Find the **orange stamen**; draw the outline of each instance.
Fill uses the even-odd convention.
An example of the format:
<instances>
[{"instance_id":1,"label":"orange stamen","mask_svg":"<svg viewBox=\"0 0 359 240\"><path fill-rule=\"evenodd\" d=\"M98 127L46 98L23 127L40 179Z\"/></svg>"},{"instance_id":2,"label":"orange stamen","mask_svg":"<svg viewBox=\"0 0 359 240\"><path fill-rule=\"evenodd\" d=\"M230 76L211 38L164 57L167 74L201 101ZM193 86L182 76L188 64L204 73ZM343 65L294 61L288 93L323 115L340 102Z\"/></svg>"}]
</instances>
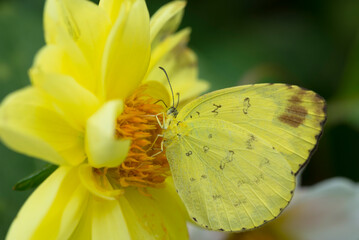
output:
<instances>
[{"instance_id":1,"label":"orange stamen","mask_svg":"<svg viewBox=\"0 0 359 240\"><path fill-rule=\"evenodd\" d=\"M112 183L119 184L119 187L126 187L133 186L138 188L155 187L161 187L166 178L170 175L170 168L164 151L153 157L151 156L161 150L161 138L156 137L163 132L155 116L165 110L163 106L157 104L153 104L157 101L148 95L144 94L145 86L143 86L125 101L125 107L123 113L117 118L116 137L123 139L130 139L132 142L128 155L124 162L120 166L113 168L107 168L104 172ZM161 114L158 117L160 121L163 121ZM147 191L139 191L145 194Z\"/></svg>"}]
</instances>

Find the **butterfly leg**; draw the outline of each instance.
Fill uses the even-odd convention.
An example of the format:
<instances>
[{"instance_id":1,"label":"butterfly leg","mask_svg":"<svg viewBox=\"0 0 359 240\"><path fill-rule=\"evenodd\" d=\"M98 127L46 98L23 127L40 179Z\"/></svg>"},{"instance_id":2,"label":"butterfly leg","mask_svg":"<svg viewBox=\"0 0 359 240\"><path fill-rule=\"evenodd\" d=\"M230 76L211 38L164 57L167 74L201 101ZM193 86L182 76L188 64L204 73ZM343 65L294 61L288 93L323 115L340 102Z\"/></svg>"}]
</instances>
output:
<instances>
[{"instance_id":1,"label":"butterfly leg","mask_svg":"<svg viewBox=\"0 0 359 240\"><path fill-rule=\"evenodd\" d=\"M155 115L155 116L159 125L161 128L162 129L164 129L165 121L165 116L164 112L162 112ZM162 124L158 117L159 116L162 114L163 122Z\"/></svg>"},{"instance_id":2,"label":"butterfly leg","mask_svg":"<svg viewBox=\"0 0 359 240\"><path fill-rule=\"evenodd\" d=\"M151 145L146 151L147 152L152 149L152 148L155 144L157 141L159 137L163 137L163 135L162 134L158 134L155 139Z\"/></svg>"},{"instance_id":3,"label":"butterfly leg","mask_svg":"<svg viewBox=\"0 0 359 240\"><path fill-rule=\"evenodd\" d=\"M155 115L144 115L146 116L155 117L158 123L162 130L163 128L164 130L165 124L165 114L166 113L162 112L160 113L159 113ZM163 121L162 122L164 123L161 123L161 122L158 116L160 116L162 114Z\"/></svg>"},{"instance_id":4,"label":"butterfly leg","mask_svg":"<svg viewBox=\"0 0 359 240\"><path fill-rule=\"evenodd\" d=\"M161 144L161 150L158 152L152 155L151 157L154 157L158 155L164 151L164 144L163 146L164 142L162 139ZM163 137L165 136L158 134L160 135L157 135L156 139L152 145L151 147L152 149L152 147L156 141L157 141L158 137ZM149 150L148 148L147 152Z\"/></svg>"}]
</instances>

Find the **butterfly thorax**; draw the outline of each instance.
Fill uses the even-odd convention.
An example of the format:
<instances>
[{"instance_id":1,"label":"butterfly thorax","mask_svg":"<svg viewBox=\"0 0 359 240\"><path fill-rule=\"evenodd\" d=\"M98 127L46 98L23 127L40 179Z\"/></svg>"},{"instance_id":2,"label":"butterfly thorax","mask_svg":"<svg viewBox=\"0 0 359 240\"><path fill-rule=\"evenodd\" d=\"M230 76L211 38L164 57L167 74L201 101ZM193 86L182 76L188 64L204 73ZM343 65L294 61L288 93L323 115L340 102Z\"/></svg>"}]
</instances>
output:
<instances>
[{"instance_id":1,"label":"butterfly thorax","mask_svg":"<svg viewBox=\"0 0 359 240\"><path fill-rule=\"evenodd\" d=\"M171 124L175 121L178 114L178 112L176 108L174 107L169 107L165 115L165 119L163 127L164 130L168 129Z\"/></svg>"},{"instance_id":2,"label":"butterfly thorax","mask_svg":"<svg viewBox=\"0 0 359 240\"><path fill-rule=\"evenodd\" d=\"M178 112L176 108L172 107L170 108L169 108L166 114L165 119L163 131L165 143L165 146L169 146L173 141L174 140L178 141L180 138L188 133L187 128L187 124L184 122L180 121L176 118L178 114Z\"/></svg>"},{"instance_id":3,"label":"butterfly thorax","mask_svg":"<svg viewBox=\"0 0 359 240\"><path fill-rule=\"evenodd\" d=\"M167 116L174 116L172 117L176 118L178 114L178 112L177 108L173 107L170 107L167 111Z\"/></svg>"}]
</instances>

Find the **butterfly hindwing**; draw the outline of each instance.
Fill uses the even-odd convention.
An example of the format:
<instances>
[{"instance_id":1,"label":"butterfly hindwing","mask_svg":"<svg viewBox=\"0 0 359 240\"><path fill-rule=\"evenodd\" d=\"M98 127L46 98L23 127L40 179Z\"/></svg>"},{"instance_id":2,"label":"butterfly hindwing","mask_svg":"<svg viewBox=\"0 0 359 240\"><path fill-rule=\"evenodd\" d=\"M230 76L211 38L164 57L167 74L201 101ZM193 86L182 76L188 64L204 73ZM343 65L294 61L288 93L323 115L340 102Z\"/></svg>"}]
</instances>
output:
<instances>
[{"instance_id":1,"label":"butterfly hindwing","mask_svg":"<svg viewBox=\"0 0 359 240\"><path fill-rule=\"evenodd\" d=\"M295 175L302 168L313 152L320 136L326 119L325 103L324 99L312 91L301 88L297 86L281 84L255 84L224 89L207 94L189 103L182 109L177 117L177 121L187 121L200 118L220 119L231 122L249 130L272 144L283 156L289 163Z\"/></svg>"},{"instance_id":2,"label":"butterfly hindwing","mask_svg":"<svg viewBox=\"0 0 359 240\"><path fill-rule=\"evenodd\" d=\"M289 164L277 150L267 141L263 139L255 133L232 123L220 119L206 118L200 118L182 122L173 126L165 134L166 140L165 144L167 157L178 193L185 204L192 219L200 225L208 229L230 231L239 231L253 228L273 219L280 214L281 210L285 208L291 199L295 185L295 177Z\"/></svg>"}]
</instances>

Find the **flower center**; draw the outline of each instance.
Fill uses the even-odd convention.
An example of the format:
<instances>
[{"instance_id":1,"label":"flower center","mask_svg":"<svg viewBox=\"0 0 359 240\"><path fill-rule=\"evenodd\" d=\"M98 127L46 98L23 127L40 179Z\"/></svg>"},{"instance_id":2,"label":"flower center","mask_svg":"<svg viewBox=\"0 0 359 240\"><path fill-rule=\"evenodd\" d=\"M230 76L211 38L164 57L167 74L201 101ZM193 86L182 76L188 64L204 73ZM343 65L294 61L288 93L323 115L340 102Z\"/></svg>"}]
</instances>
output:
<instances>
[{"instance_id":1,"label":"flower center","mask_svg":"<svg viewBox=\"0 0 359 240\"><path fill-rule=\"evenodd\" d=\"M139 188L152 187L161 187L166 178L170 175L170 168L165 154L165 150L161 151L161 146L162 138L157 136L163 131L158 122L156 116L162 123L162 114L158 114L164 112L165 108L159 104L155 104L156 100L143 92L147 87L142 85L136 92L126 99L124 111L117 119L116 136L122 139L130 139L132 143L126 159L120 166L113 168L109 168L104 171L108 179L113 186L118 188L122 188L131 186Z\"/></svg>"}]
</instances>

